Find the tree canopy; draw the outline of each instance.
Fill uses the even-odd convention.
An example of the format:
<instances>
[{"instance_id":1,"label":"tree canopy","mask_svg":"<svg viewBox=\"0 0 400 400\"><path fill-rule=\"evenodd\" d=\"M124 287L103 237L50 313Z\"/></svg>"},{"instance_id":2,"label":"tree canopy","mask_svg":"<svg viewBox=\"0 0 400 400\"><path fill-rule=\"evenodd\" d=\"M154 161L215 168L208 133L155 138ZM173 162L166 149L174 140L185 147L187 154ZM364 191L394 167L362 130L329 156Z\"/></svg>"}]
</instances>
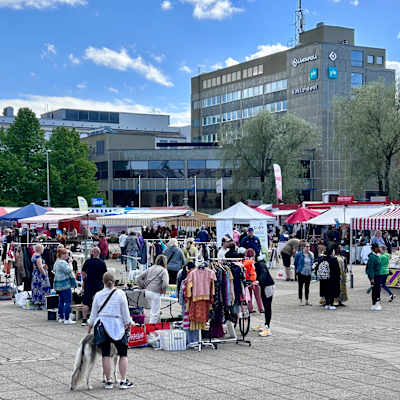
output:
<instances>
[{"instance_id":1,"label":"tree canopy","mask_svg":"<svg viewBox=\"0 0 400 400\"><path fill-rule=\"evenodd\" d=\"M283 198L285 202L297 201L299 197L297 188L301 187L305 172L301 159L309 159L310 155L306 153L318 147L318 135L314 127L305 121L287 112L285 115L273 114L267 111L263 111L245 123L242 129L233 130L229 128L223 128L220 133L224 143L224 160L234 163L233 174L233 190L240 198L253 197L268 202L272 202L276 200L273 164L281 165L283 184ZM257 185L259 190L254 190L253 183Z\"/></svg>"},{"instance_id":2,"label":"tree canopy","mask_svg":"<svg viewBox=\"0 0 400 400\"><path fill-rule=\"evenodd\" d=\"M89 148L87 143L81 143L79 133L74 129L71 130L64 127L57 127L52 133L49 141L48 146L51 151L49 156L50 160L51 182L50 186L51 196L51 203L53 206L66 207L76 207L77 203L77 196L81 196L89 199L96 196L98 191L98 184L95 176L96 172L96 166L93 162L89 160Z\"/></svg>"},{"instance_id":3,"label":"tree canopy","mask_svg":"<svg viewBox=\"0 0 400 400\"><path fill-rule=\"evenodd\" d=\"M369 186L378 190L383 194L398 198L400 191L400 178L396 172L400 161L400 107L399 98L396 94L395 85L388 86L381 80L376 82L356 88L351 96L336 99L333 108L335 116L335 141L337 149L345 159L349 160L346 177L353 193L357 195L364 195L363 191Z\"/></svg>"},{"instance_id":4,"label":"tree canopy","mask_svg":"<svg viewBox=\"0 0 400 400\"><path fill-rule=\"evenodd\" d=\"M50 172L50 190L51 206L56 207L76 207L78 194L88 199L97 194L96 165L88 159L89 151L87 144L80 142L79 132L63 127L59 127L54 130L49 141L46 141L44 132L41 128L38 120L32 111L26 108L19 110L14 122L7 130L0 130L0 205L22 206L32 202L43 205L43 200L47 199L47 189L46 174L47 170L46 151L50 150L49 158Z\"/></svg>"}]
</instances>

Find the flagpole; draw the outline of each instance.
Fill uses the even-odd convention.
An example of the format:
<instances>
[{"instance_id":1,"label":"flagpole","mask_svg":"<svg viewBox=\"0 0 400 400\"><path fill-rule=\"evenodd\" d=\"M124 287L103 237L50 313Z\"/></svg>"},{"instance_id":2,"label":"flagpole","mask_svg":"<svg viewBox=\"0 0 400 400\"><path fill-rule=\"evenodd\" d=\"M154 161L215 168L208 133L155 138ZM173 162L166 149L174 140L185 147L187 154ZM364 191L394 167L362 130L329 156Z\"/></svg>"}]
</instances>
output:
<instances>
[{"instance_id":1,"label":"flagpole","mask_svg":"<svg viewBox=\"0 0 400 400\"><path fill-rule=\"evenodd\" d=\"M223 181L223 177L221 177L221 211L225 210L224 209L224 196L223 192L224 194Z\"/></svg>"},{"instance_id":2,"label":"flagpole","mask_svg":"<svg viewBox=\"0 0 400 400\"><path fill-rule=\"evenodd\" d=\"M138 184L139 198L138 202L139 204L139 208L141 208L141 177L139 174L138 180Z\"/></svg>"},{"instance_id":3,"label":"flagpole","mask_svg":"<svg viewBox=\"0 0 400 400\"><path fill-rule=\"evenodd\" d=\"M194 179L194 207L196 213L197 211L197 177L195 174Z\"/></svg>"},{"instance_id":4,"label":"flagpole","mask_svg":"<svg viewBox=\"0 0 400 400\"><path fill-rule=\"evenodd\" d=\"M166 201L167 205L166 205L168 208L169 204L169 200L168 185L168 177L166 177Z\"/></svg>"}]
</instances>

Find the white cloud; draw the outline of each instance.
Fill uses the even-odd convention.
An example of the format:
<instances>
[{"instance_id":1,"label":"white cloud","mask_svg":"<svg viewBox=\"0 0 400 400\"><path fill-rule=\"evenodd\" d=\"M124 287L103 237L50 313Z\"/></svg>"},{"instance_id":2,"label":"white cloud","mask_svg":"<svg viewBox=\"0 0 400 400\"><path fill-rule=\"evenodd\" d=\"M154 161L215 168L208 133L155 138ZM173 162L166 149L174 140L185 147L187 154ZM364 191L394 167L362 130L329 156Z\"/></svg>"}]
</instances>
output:
<instances>
[{"instance_id":1,"label":"white cloud","mask_svg":"<svg viewBox=\"0 0 400 400\"><path fill-rule=\"evenodd\" d=\"M233 14L238 13L243 11L243 9L236 7L232 4L231 0L181 0L185 3L193 4L193 16L198 19L211 19L220 20L231 17Z\"/></svg>"},{"instance_id":2,"label":"white cloud","mask_svg":"<svg viewBox=\"0 0 400 400\"><path fill-rule=\"evenodd\" d=\"M175 85L158 69L151 64L144 62L141 56L134 58L130 57L125 48L118 52L105 47L101 48L97 48L90 46L85 50L85 58L92 61L97 65L101 65L110 68L122 71L131 70L137 71L139 73L144 76L149 80L160 84L167 87L171 87Z\"/></svg>"},{"instance_id":3,"label":"white cloud","mask_svg":"<svg viewBox=\"0 0 400 400\"><path fill-rule=\"evenodd\" d=\"M225 66L228 67L229 67L239 64L239 61L236 60L231 57L228 57L225 61Z\"/></svg>"},{"instance_id":4,"label":"white cloud","mask_svg":"<svg viewBox=\"0 0 400 400\"><path fill-rule=\"evenodd\" d=\"M0 8L10 8L18 10L29 8L39 9L52 8L62 5L75 6L82 6L87 5L87 0L0 0Z\"/></svg>"},{"instance_id":5,"label":"white cloud","mask_svg":"<svg viewBox=\"0 0 400 400\"><path fill-rule=\"evenodd\" d=\"M46 57L52 55L50 54L56 55L57 52L56 51L55 45L50 43L46 43L44 46L44 48L41 53L41 57L42 59Z\"/></svg>"},{"instance_id":6,"label":"white cloud","mask_svg":"<svg viewBox=\"0 0 400 400\"><path fill-rule=\"evenodd\" d=\"M171 115L171 125L176 126L184 126L190 124L190 109L189 105L182 105L177 109L173 107L173 112L169 112L168 109L155 109L151 106L136 104L130 99L116 99L112 101L101 101L65 96L66 97L46 96L28 94L22 95L18 98L0 98L0 110L7 106L13 106L16 110L24 107L28 107L34 111L38 117L46 111L46 104L50 110L54 110L62 108L81 109L99 111L131 112L134 113L159 113Z\"/></svg>"},{"instance_id":7,"label":"white cloud","mask_svg":"<svg viewBox=\"0 0 400 400\"><path fill-rule=\"evenodd\" d=\"M179 70L188 74L191 74L192 73L192 69L186 65L184 65L180 67Z\"/></svg>"},{"instance_id":8,"label":"white cloud","mask_svg":"<svg viewBox=\"0 0 400 400\"><path fill-rule=\"evenodd\" d=\"M397 36L397 39L400 39L400 31Z\"/></svg>"},{"instance_id":9,"label":"white cloud","mask_svg":"<svg viewBox=\"0 0 400 400\"><path fill-rule=\"evenodd\" d=\"M165 0L163 1L162 1L161 5L161 9L165 11L168 11L172 9L172 5L171 1Z\"/></svg>"},{"instance_id":10,"label":"white cloud","mask_svg":"<svg viewBox=\"0 0 400 400\"><path fill-rule=\"evenodd\" d=\"M396 71L397 81L400 85L400 61L387 61L386 64L386 68L390 69L394 69Z\"/></svg>"},{"instance_id":11,"label":"white cloud","mask_svg":"<svg viewBox=\"0 0 400 400\"><path fill-rule=\"evenodd\" d=\"M212 71L213 70L216 70L224 68L223 67L223 65L221 63L217 63L211 66Z\"/></svg>"},{"instance_id":12,"label":"white cloud","mask_svg":"<svg viewBox=\"0 0 400 400\"><path fill-rule=\"evenodd\" d=\"M165 60L166 57L165 54L157 55L151 54L151 56L156 62L160 63Z\"/></svg>"},{"instance_id":13,"label":"white cloud","mask_svg":"<svg viewBox=\"0 0 400 400\"><path fill-rule=\"evenodd\" d=\"M32 77L36 77L38 75L34 72L30 72L30 74Z\"/></svg>"},{"instance_id":14,"label":"white cloud","mask_svg":"<svg viewBox=\"0 0 400 400\"><path fill-rule=\"evenodd\" d=\"M246 61L266 56L275 53L287 50L289 48L288 47L281 44L282 43L278 43L274 45L261 45L257 46L258 51L250 55L245 57Z\"/></svg>"},{"instance_id":15,"label":"white cloud","mask_svg":"<svg viewBox=\"0 0 400 400\"><path fill-rule=\"evenodd\" d=\"M79 89L83 89L87 88L87 83L83 82L78 84L75 86Z\"/></svg>"},{"instance_id":16,"label":"white cloud","mask_svg":"<svg viewBox=\"0 0 400 400\"><path fill-rule=\"evenodd\" d=\"M75 57L71 52L68 57L71 62L71 63L76 65L80 64L81 60L77 57Z\"/></svg>"},{"instance_id":17,"label":"white cloud","mask_svg":"<svg viewBox=\"0 0 400 400\"><path fill-rule=\"evenodd\" d=\"M119 93L119 90L115 88L111 87L108 88L108 89L111 93L115 93L115 94Z\"/></svg>"},{"instance_id":18,"label":"white cloud","mask_svg":"<svg viewBox=\"0 0 400 400\"><path fill-rule=\"evenodd\" d=\"M350 4L354 6L358 6L359 4L359 0L351 0L350 3Z\"/></svg>"}]
</instances>

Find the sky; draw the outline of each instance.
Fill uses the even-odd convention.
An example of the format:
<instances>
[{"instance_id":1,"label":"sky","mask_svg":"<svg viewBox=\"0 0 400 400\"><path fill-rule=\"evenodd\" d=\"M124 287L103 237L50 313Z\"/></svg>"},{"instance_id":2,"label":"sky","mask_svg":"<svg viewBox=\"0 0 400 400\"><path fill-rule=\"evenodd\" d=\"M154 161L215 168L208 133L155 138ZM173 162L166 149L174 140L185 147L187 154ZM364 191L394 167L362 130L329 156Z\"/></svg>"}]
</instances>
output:
<instances>
[{"instance_id":1,"label":"sky","mask_svg":"<svg viewBox=\"0 0 400 400\"><path fill-rule=\"evenodd\" d=\"M60 108L70 108L147 113L166 113L171 115L171 125L180 126L190 124L190 77L284 49L292 44L294 28L293 23L297 0L272 1L268 0L0 0L0 74L1 78L0 108L11 105L16 108L29 107L39 115L44 112ZM395 68L400 77L400 0L303 0L306 17L306 29L313 29L318 22L356 28L356 44L387 49L388 67Z\"/></svg>"}]
</instances>

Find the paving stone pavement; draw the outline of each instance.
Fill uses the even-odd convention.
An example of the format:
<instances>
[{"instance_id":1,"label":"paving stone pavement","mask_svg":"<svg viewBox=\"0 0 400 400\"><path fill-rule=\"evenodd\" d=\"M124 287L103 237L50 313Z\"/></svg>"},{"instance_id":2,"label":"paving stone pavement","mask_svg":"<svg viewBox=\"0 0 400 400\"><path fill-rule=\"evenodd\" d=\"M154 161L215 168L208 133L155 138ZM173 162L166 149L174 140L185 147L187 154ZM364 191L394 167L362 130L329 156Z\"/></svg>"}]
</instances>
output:
<instances>
[{"instance_id":1,"label":"paving stone pavement","mask_svg":"<svg viewBox=\"0 0 400 400\"><path fill-rule=\"evenodd\" d=\"M330 399L351 400L400 400L400 348L398 344L400 299L392 304L385 301L381 312L370 312L370 297L365 294L368 283L363 272L364 267L358 266L355 275L355 289L349 289L349 300L346 307L331 312L319 307L319 284L314 282L311 286L312 307L297 306L297 283L277 281L276 295L273 302L272 337L260 338L252 331L249 336L253 346L230 344L220 345L217 350L170 352L155 351L149 348L129 350L129 378L135 382L135 388L127 391L114 390L105 392L101 383L101 364L99 359L92 374L93 390L88 391L81 388L73 393L68 389L75 354L79 341L85 334L86 328L78 326L65 326L46 320L46 313L41 311L26 311L18 308L11 302L0 302L0 400L34 400L39 399L68 400L111 399L206 399L320 400ZM252 325L262 321L262 315L252 313Z\"/></svg>"}]
</instances>

